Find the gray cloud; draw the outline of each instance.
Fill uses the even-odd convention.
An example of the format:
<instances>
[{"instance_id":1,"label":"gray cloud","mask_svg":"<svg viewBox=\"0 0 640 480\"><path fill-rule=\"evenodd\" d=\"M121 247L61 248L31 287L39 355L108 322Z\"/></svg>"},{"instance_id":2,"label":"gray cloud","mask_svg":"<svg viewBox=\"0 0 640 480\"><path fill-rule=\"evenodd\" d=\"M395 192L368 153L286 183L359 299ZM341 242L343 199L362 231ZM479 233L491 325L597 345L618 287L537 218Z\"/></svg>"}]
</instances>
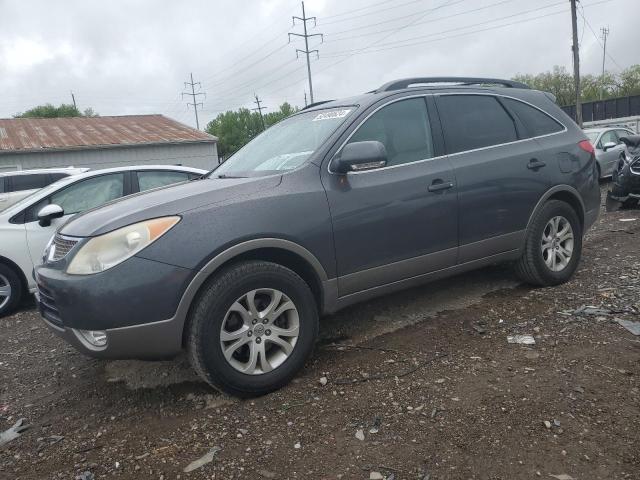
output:
<instances>
[{"instance_id":1,"label":"gray cloud","mask_svg":"<svg viewBox=\"0 0 640 480\"><path fill-rule=\"evenodd\" d=\"M179 2L144 0L101 2L96 1L0 0L0 117L6 117L41 103L69 103L72 89L81 108L90 107L104 115L160 112L193 125L195 120L179 94L191 70L207 92L202 124L224 109L250 106L255 91L272 108L285 101L301 106L307 88L305 60L295 57L295 47L303 48L299 38L287 45L287 31L300 31L301 26L291 27L291 15L301 15L299 2L287 0L194 0ZM312 61L316 100L348 96L369 90L393 78L420 75L475 75L509 77L517 73L537 73L561 64L571 70L569 2L556 0L403 0L367 1L307 0L307 14L318 16L318 24L311 32L325 34L325 44L313 39L310 45L320 50L320 58ZM634 44L638 34L633 15L623 13L638 11L637 0L583 0L584 15L597 34L601 26L610 26L607 66L612 72L639 61ZM583 73L598 73L601 67L602 49L586 23L579 17L582 69Z\"/></svg>"}]
</instances>

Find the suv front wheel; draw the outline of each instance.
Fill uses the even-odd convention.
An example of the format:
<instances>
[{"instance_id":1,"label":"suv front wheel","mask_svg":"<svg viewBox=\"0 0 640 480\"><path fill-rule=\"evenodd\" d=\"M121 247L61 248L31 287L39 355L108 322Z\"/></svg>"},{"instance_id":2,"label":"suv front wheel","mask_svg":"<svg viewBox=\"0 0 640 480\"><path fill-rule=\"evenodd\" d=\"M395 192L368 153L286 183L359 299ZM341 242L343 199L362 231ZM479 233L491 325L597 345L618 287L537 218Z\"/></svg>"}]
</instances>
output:
<instances>
[{"instance_id":1,"label":"suv front wheel","mask_svg":"<svg viewBox=\"0 0 640 480\"><path fill-rule=\"evenodd\" d=\"M528 230L523 254L516 264L516 272L522 280L533 285L544 286L558 285L569 280L577 268L581 256L582 246L582 226L574 209L567 203L557 200L551 200L546 203L535 216Z\"/></svg>"},{"instance_id":2,"label":"suv front wheel","mask_svg":"<svg viewBox=\"0 0 640 480\"><path fill-rule=\"evenodd\" d=\"M315 300L309 286L293 271L275 263L260 261L247 261L232 266L213 278L198 297L192 309L187 332L187 348L192 366L205 381L215 388L236 396L249 397L265 394L277 389L288 383L303 366L307 358L311 355L318 333L318 313Z\"/></svg>"}]
</instances>

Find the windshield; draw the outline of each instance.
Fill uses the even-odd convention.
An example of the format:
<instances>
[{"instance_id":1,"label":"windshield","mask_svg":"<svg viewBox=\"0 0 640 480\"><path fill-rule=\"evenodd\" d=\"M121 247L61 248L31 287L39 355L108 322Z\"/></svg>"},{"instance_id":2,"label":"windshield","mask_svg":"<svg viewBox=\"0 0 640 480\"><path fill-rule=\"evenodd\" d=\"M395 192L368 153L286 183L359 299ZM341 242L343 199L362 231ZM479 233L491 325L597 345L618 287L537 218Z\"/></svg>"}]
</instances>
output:
<instances>
[{"instance_id":1,"label":"windshield","mask_svg":"<svg viewBox=\"0 0 640 480\"><path fill-rule=\"evenodd\" d=\"M239 150L210 174L210 178L240 177L265 175L294 169L305 163L309 158L323 143L345 120L355 109L355 107L342 107L330 109L318 110L301 113L288 118L274 125L255 138Z\"/></svg>"}]
</instances>

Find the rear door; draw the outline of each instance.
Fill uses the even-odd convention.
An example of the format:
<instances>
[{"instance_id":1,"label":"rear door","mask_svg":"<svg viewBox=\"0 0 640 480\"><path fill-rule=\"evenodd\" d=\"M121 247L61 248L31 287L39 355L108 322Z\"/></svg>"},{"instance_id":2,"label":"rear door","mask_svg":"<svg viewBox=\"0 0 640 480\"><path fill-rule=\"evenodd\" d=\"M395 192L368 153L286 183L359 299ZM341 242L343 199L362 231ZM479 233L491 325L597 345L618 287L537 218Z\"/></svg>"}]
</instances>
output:
<instances>
[{"instance_id":1,"label":"rear door","mask_svg":"<svg viewBox=\"0 0 640 480\"><path fill-rule=\"evenodd\" d=\"M345 143L376 140L384 144L388 155L387 167L343 175L324 171L323 178L332 218L337 266L339 296L347 295L454 265L457 252L457 201L454 176L449 160L441 155L441 139L434 141L441 133L432 116L428 115L426 98L422 96L395 100L375 109L357 128Z\"/></svg>"},{"instance_id":2,"label":"rear door","mask_svg":"<svg viewBox=\"0 0 640 480\"><path fill-rule=\"evenodd\" d=\"M546 163L537 158L539 147L533 139L525 140L522 123L493 94L443 94L436 96L438 109L442 124L447 152L454 168L457 181L459 205L459 230L460 246L458 263L463 263L517 249L521 244L529 217L535 206L550 184L546 171Z\"/></svg>"}]
</instances>

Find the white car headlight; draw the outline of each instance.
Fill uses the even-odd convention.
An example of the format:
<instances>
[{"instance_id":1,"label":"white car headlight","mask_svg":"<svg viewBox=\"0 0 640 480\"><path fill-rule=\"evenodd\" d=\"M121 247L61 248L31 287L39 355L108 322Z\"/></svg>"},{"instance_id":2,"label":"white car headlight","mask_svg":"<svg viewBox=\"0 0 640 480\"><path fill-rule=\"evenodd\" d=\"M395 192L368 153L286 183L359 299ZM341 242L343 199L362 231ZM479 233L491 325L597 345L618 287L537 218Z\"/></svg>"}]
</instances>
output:
<instances>
[{"instance_id":1,"label":"white car headlight","mask_svg":"<svg viewBox=\"0 0 640 480\"><path fill-rule=\"evenodd\" d=\"M102 272L117 265L151 244L169 230L181 220L179 216L171 216L153 219L130 225L108 233L92 238L80 248L73 258L67 269L67 274L84 275Z\"/></svg>"}]
</instances>

